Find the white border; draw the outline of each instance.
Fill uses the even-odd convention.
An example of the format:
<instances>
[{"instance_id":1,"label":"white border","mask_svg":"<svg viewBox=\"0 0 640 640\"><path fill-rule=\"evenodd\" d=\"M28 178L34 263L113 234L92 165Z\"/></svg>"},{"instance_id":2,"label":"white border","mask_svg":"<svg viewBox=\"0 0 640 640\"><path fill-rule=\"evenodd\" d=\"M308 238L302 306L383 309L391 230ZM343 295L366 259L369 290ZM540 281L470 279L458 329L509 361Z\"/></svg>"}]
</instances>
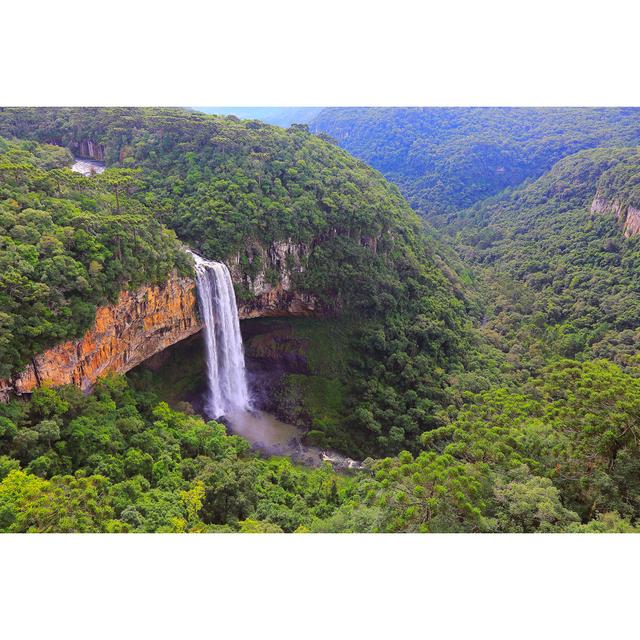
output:
<instances>
[{"instance_id":1,"label":"white border","mask_svg":"<svg viewBox=\"0 0 640 640\"><path fill-rule=\"evenodd\" d=\"M225 2L186 0L176 3L145 0L115 0L93 3L84 0L3 2L0 12L3 59L0 69L0 105L218 105L289 106L385 105L392 106L463 105L638 105L640 94L637 79L637 7L627 0L610 0L605 4L586 1L449 0L442 2L407 0L314 0L237 0Z\"/></svg>"},{"instance_id":2,"label":"white border","mask_svg":"<svg viewBox=\"0 0 640 640\"><path fill-rule=\"evenodd\" d=\"M620 638L636 627L636 592L631 583L640 568L636 536L526 535L253 535L109 535L10 536L0 539L4 554L0 596L3 629L17 632L6 637L62 639L194 638L198 637L245 638L409 638L413 637L519 639L560 638Z\"/></svg>"}]
</instances>

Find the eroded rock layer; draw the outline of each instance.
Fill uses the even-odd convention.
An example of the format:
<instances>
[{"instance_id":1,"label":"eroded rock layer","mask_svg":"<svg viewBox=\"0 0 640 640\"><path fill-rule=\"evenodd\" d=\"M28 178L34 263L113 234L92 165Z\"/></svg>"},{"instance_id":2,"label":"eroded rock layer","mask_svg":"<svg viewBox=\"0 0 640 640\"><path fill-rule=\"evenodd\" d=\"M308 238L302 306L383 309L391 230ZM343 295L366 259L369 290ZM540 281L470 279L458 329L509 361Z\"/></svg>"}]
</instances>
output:
<instances>
[{"instance_id":1,"label":"eroded rock layer","mask_svg":"<svg viewBox=\"0 0 640 640\"><path fill-rule=\"evenodd\" d=\"M608 200L597 193L591 205L591 213L605 214L614 216L622 226L625 237L631 237L640 233L640 209L629 204L616 200Z\"/></svg>"},{"instance_id":2,"label":"eroded rock layer","mask_svg":"<svg viewBox=\"0 0 640 640\"><path fill-rule=\"evenodd\" d=\"M307 245L286 240L273 242L266 247L256 243L246 248L244 256L238 254L230 258L227 262L234 282L242 286L250 292L251 300L238 302L239 315L240 319L267 317L300 316L312 316L320 313L319 305L315 296L296 291L293 281L294 276L303 271L310 251ZM255 262L259 267L252 276L246 275L241 266L243 256L250 265Z\"/></svg>"},{"instance_id":3,"label":"eroded rock layer","mask_svg":"<svg viewBox=\"0 0 640 640\"><path fill-rule=\"evenodd\" d=\"M94 326L79 340L64 342L36 356L28 368L10 380L0 381L0 394L6 395L11 392L28 393L41 384L61 385L74 384L86 390L101 376L113 372L124 373L155 354L199 331L202 327L198 317L195 283L192 279L173 276L163 285L146 286L132 292L122 292L117 303L98 308Z\"/></svg>"},{"instance_id":4,"label":"eroded rock layer","mask_svg":"<svg viewBox=\"0 0 640 640\"><path fill-rule=\"evenodd\" d=\"M38 355L24 371L8 380L0 380L0 400L6 400L12 393L27 394L41 384L59 385L74 384L85 390L89 389L99 377L109 373L124 373L172 345L200 331L202 327L198 314L196 286L194 279L174 276L163 285L147 286L132 292L122 292L117 303L101 307L97 310L95 324L81 339L64 342ZM239 255L227 261L234 283L248 291L248 299L238 304L239 319L321 315L318 303L314 296L296 291L292 281L293 274L303 271L308 248L289 242L276 242L265 248L258 245L252 247L248 260L257 259L260 265L251 279L241 272Z\"/></svg>"}]
</instances>

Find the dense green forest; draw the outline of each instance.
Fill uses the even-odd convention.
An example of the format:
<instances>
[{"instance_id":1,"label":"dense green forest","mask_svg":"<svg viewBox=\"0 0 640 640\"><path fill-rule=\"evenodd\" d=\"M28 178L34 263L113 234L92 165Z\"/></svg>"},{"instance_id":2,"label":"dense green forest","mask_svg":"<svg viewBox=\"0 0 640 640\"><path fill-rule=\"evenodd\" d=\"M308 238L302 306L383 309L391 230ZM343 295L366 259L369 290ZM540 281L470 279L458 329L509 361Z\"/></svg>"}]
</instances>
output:
<instances>
[{"instance_id":1,"label":"dense green forest","mask_svg":"<svg viewBox=\"0 0 640 640\"><path fill-rule=\"evenodd\" d=\"M330 465L318 470L296 468L287 458L260 459L249 452L249 443L241 438L226 435L223 425L173 410L151 394L136 394L122 377L110 377L99 382L87 398L75 387L36 390L30 401L16 401L0 408L0 531L83 532L150 532L217 531L268 532L306 530L313 522L333 514L350 490L350 480L332 472Z\"/></svg>"},{"instance_id":2,"label":"dense green forest","mask_svg":"<svg viewBox=\"0 0 640 640\"><path fill-rule=\"evenodd\" d=\"M129 190L134 188L135 176L123 175L116 170L106 172L96 179L82 177L68 168L72 158L67 150L56 146L38 144L32 141L12 141L0 138L0 379L20 370L33 355L63 340L82 335L93 322L97 305L116 300L120 291L148 282L163 282L174 267L190 274L189 264L173 233L162 226L144 205L127 197L121 197L116 205L115 185L127 181Z\"/></svg>"},{"instance_id":3,"label":"dense green forest","mask_svg":"<svg viewBox=\"0 0 640 640\"><path fill-rule=\"evenodd\" d=\"M399 189L330 141L295 125L286 130L251 121L166 109L2 109L0 117L0 182L2 226L0 293L2 365L11 372L41 348L85 329L97 304L138 283L162 279L172 269L191 269L178 249L178 237L214 260L240 254L245 275L258 274L255 247L283 239L308 247L302 272L293 274L295 289L318 296L324 318L270 321L271 331L246 340L247 353L258 356L289 349L307 369L285 374L272 399L284 419L307 426L309 443L336 449L363 461L363 469L347 474L297 466L286 458L264 458L215 421L206 422L178 397L177 385L152 372L102 379L88 397L71 387L41 389L0 407L0 531L483 532L635 532L640 524L640 349L640 236L626 237L616 215L591 210L594 198L626 205L640 204L640 119L635 109L328 109L312 123L395 182ZM70 173L68 151L81 139L104 144L108 170L93 179ZM419 213L438 219L438 233L420 220L400 195L400 189ZM185 367L184 379L200 375Z\"/></svg>"},{"instance_id":4,"label":"dense green forest","mask_svg":"<svg viewBox=\"0 0 640 640\"><path fill-rule=\"evenodd\" d=\"M348 151L379 170L390 180L399 186L416 211L434 220L442 220L455 213L528 178L537 178L563 157L586 148L640 145L640 110L634 108L329 108L322 111L310 124L312 130L329 135Z\"/></svg>"},{"instance_id":5,"label":"dense green forest","mask_svg":"<svg viewBox=\"0 0 640 640\"><path fill-rule=\"evenodd\" d=\"M478 362L491 357L480 353L468 326L464 288L455 272L444 268L437 243L395 188L368 166L297 125L286 130L261 123L168 109L0 109L0 133L72 145L87 139L104 145L107 164L124 172L135 170L136 189L128 189L128 201L153 212L155 218L174 230L178 236L210 259L225 259L239 251L246 274L255 275L262 267L254 247L282 239L308 247L303 273L293 273L294 286L319 298L327 315L340 315L353 330L347 340L352 356L342 377L346 391L338 423L328 423L321 412L311 417L310 424L327 445L337 447L354 456L394 453L417 444L417 435L439 423L436 413L460 393L452 387L452 377L476 370ZM495 378L496 370L478 376ZM249 293L237 290L241 299Z\"/></svg>"},{"instance_id":6,"label":"dense green forest","mask_svg":"<svg viewBox=\"0 0 640 640\"><path fill-rule=\"evenodd\" d=\"M605 357L625 366L637 361L640 308L640 237L623 237L621 223L613 214L591 213L591 204L596 194L612 201L631 202L640 172L640 153L635 149L599 149L580 152L558 162L551 171L536 181L497 198L480 204L460 215L458 223L449 230L455 235L455 244L467 263L475 267L485 288L485 335L504 351L523 378L539 369L552 356L587 358Z\"/></svg>"},{"instance_id":7,"label":"dense green forest","mask_svg":"<svg viewBox=\"0 0 640 640\"><path fill-rule=\"evenodd\" d=\"M469 396L467 405L450 410L450 423L423 434L424 456L449 455L442 473L476 471L466 480L467 514L460 517L471 530L489 530L506 516L495 511L495 498L514 514L533 509L534 501L541 501L536 517L498 529L509 531L556 530L565 517L565 531L631 531L638 517L633 508L633 473L623 478L636 462L635 433L640 423L638 381L640 238L625 238L615 212L637 204L640 166L637 145L637 110L466 110L364 110L326 110L313 126L333 135L346 148L369 161L397 183L419 212L435 218L442 226L442 235L470 271L483 316L479 332L505 356L511 368L507 377L489 391ZM428 171L416 178L416 165L398 141L420 144L420 131L443 127L428 137L432 142L449 137L461 148L474 143L469 127L478 115L489 137L505 125L499 146L519 136L518 162L528 163L521 173L495 177L482 163L493 158L485 149L480 151L481 164L469 166L479 158L442 155L448 169L438 169L438 177L448 176L449 195L436 184L418 195L418 186L430 180ZM433 120L437 115L459 121L449 129ZM607 211L591 210L595 197L608 204ZM386 462L390 469L402 469L401 457ZM431 160L436 163L439 150L430 148ZM401 505L408 506L412 499L404 493ZM410 525L403 517L399 520L404 531ZM556 126L557 143L549 144ZM486 485L494 494L487 498Z\"/></svg>"},{"instance_id":8,"label":"dense green forest","mask_svg":"<svg viewBox=\"0 0 640 640\"><path fill-rule=\"evenodd\" d=\"M74 387L37 389L30 401L17 401L0 407L0 531L219 532L480 532L632 532L640 513L638 422L640 407L640 379L605 361L582 363L563 359L529 382L520 393L499 388L474 396L450 423L423 435L423 452L364 462L366 469L351 477L334 473L328 464L319 469L298 468L285 458L260 459L249 451L249 444L240 437L226 435L223 425L172 409L153 394L134 392L122 377L102 379L88 398Z\"/></svg>"}]
</instances>

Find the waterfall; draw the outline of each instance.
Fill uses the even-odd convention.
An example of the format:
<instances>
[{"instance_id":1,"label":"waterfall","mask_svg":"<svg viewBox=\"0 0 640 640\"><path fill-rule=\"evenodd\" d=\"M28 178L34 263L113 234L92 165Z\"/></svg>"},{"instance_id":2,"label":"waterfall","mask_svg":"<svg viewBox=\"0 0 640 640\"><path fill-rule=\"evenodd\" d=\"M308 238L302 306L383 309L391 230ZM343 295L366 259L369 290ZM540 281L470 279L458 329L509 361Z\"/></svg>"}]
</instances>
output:
<instances>
[{"instance_id":1,"label":"waterfall","mask_svg":"<svg viewBox=\"0 0 640 640\"><path fill-rule=\"evenodd\" d=\"M223 263L206 260L190 251L195 261L198 303L204 329L208 382L205 410L208 415L214 418L236 411L250 409L250 401L246 380L243 347L233 285L228 268Z\"/></svg>"}]
</instances>

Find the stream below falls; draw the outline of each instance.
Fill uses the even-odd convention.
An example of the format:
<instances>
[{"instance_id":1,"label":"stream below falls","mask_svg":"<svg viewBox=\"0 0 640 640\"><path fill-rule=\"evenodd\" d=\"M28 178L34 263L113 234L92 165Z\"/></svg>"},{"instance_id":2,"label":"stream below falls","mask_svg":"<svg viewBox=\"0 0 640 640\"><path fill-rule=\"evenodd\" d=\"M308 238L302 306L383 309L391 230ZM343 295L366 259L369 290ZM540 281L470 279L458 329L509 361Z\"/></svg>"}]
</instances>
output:
<instances>
[{"instance_id":1,"label":"stream below falls","mask_svg":"<svg viewBox=\"0 0 640 640\"><path fill-rule=\"evenodd\" d=\"M359 462L335 452L303 444L304 430L296 426L283 422L268 412L253 409L235 411L217 419L226 426L230 434L241 436L251 443L252 449L268 456L287 456L295 463L318 468L323 462L329 462L336 471L362 469L363 465Z\"/></svg>"},{"instance_id":2,"label":"stream below falls","mask_svg":"<svg viewBox=\"0 0 640 640\"><path fill-rule=\"evenodd\" d=\"M74 157L74 163L71 167L72 171L76 172L88 177L102 173L105 169L105 163L84 158Z\"/></svg>"}]
</instances>

